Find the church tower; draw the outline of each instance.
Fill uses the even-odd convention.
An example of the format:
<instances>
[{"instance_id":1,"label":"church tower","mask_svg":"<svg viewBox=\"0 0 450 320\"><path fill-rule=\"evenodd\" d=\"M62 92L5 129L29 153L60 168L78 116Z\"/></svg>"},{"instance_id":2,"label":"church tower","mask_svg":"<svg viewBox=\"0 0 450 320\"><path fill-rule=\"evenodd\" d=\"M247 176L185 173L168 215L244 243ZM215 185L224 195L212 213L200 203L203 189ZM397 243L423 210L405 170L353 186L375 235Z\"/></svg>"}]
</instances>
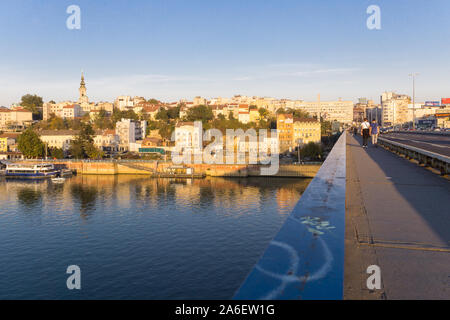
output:
<instances>
[{"instance_id":1,"label":"church tower","mask_svg":"<svg viewBox=\"0 0 450 320\"><path fill-rule=\"evenodd\" d=\"M81 78L81 79L79 91L80 96L79 99L79 103L88 103L88 98L86 94L86 88L84 79L84 75L82 71Z\"/></svg>"}]
</instances>

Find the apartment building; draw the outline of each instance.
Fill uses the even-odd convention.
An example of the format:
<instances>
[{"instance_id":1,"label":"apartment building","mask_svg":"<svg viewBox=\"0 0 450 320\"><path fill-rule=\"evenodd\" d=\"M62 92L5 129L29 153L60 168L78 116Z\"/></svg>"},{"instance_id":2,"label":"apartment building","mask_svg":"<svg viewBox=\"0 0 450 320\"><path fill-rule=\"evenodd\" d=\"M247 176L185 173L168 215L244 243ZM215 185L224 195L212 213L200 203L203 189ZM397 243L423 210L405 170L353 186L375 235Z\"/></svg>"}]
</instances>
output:
<instances>
[{"instance_id":1,"label":"apartment building","mask_svg":"<svg viewBox=\"0 0 450 320\"><path fill-rule=\"evenodd\" d=\"M293 131L293 145L296 146L299 144L307 144L310 142L317 143L321 143L321 125L319 121L313 118L301 118L303 119L294 118L293 128L292 133Z\"/></svg>"},{"instance_id":2,"label":"apartment building","mask_svg":"<svg viewBox=\"0 0 450 320\"><path fill-rule=\"evenodd\" d=\"M238 114L238 119L240 123L246 124L250 122L250 116L249 111L242 111L240 110Z\"/></svg>"},{"instance_id":3,"label":"apartment building","mask_svg":"<svg viewBox=\"0 0 450 320\"><path fill-rule=\"evenodd\" d=\"M101 130L97 131L95 136L94 139L94 145L102 151L108 153L114 153L118 151L119 151L120 139L119 135L116 134L115 130L109 129L105 129L107 130Z\"/></svg>"},{"instance_id":4,"label":"apartment building","mask_svg":"<svg viewBox=\"0 0 450 320\"><path fill-rule=\"evenodd\" d=\"M40 139L50 148L58 148L64 151L68 151L71 145L72 141L76 139L77 135L79 134L79 130L44 130L37 132L40 136Z\"/></svg>"},{"instance_id":5,"label":"apartment building","mask_svg":"<svg viewBox=\"0 0 450 320\"><path fill-rule=\"evenodd\" d=\"M324 119L330 121L337 121L341 123L347 124L351 124L353 121L353 108L354 106L353 101L344 101L340 100L334 101L321 101L320 100L313 102L303 102L296 104L296 109L300 109L306 111L312 116L320 116Z\"/></svg>"},{"instance_id":6,"label":"apartment building","mask_svg":"<svg viewBox=\"0 0 450 320\"><path fill-rule=\"evenodd\" d=\"M384 92L381 97L382 105L382 126L387 126L400 125L408 121L408 106L412 100L409 96L402 94L397 94L394 92Z\"/></svg>"},{"instance_id":7,"label":"apartment building","mask_svg":"<svg viewBox=\"0 0 450 320\"><path fill-rule=\"evenodd\" d=\"M21 107L17 107L10 109L11 108L0 107L0 128L7 128L13 126L25 127L31 124L33 120L33 116L31 112Z\"/></svg>"},{"instance_id":8,"label":"apartment building","mask_svg":"<svg viewBox=\"0 0 450 320\"><path fill-rule=\"evenodd\" d=\"M53 114L58 117L65 119L74 119L83 115L83 110L79 104L75 104L71 102L65 101L67 102L55 103L56 104L50 103L43 103L43 120L48 120L51 116Z\"/></svg>"},{"instance_id":9,"label":"apartment building","mask_svg":"<svg viewBox=\"0 0 450 320\"><path fill-rule=\"evenodd\" d=\"M175 139L175 149L180 153L187 151L191 151L193 154L201 152L202 148L202 137L203 133L201 128L195 127L194 122L183 122L181 121L176 124L174 133Z\"/></svg>"},{"instance_id":10,"label":"apartment building","mask_svg":"<svg viewBox=\"0 0 450 320\"><path fill-rule=\"evenodd\" d=\"M129 119L120 119L122 120L116 123L116 133L119 137L120 143L120 150L123 151L129 150L130 143L134 143L138 140L145 138L147 125L147 121L136 121Z\"/></svg>"},{"instance_id":11,"label":"apartment building","mask_svg":"<svg viewBox=\"0 0 450 320\"><path fill-rule=\"evenodd\" d=\"M277 129L279 144L279 149L280 153L293 150L293 114L277 114Z\"/></svg>"}]
</instances>

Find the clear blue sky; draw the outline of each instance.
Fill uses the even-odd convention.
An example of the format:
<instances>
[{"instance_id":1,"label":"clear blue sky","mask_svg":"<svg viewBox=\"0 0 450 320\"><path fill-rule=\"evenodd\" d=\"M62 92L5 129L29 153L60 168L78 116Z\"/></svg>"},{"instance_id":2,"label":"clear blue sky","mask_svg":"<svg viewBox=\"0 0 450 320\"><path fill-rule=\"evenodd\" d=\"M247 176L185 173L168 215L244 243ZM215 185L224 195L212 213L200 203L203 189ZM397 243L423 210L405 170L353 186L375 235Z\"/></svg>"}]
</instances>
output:
<instances>
[{"instance_id":1,"label":"clear blue sky","mask_svg":"<svg viewBox=\"0 0 450 320\"><path fill-rule=\"evenodd\" d=\"M26 93L33 93L43 96L45 101L53 100L77 99L81 68L85 71L88 95L93 101L106 100L111 101L118 95L137 95L171 101L181 98L227 96L236 94L294 98L313 100L320 91L322 99L355 99L359 97L378 98L383 91L392 90L411 95L411 81L407 75L412 72L420 72L417 82L417 96L420 101L450 96L450 0L419 0L310 0L306 1L274 0L173 0L127 1L97 0L45 1L5 0L0 3L0 105L8 106ZM381 31L368 30L366 26L366 8L373 3L381 7ZM81 30L66 29L66 7L75 3L81 7Z\"/></svg>"}]
</instances>

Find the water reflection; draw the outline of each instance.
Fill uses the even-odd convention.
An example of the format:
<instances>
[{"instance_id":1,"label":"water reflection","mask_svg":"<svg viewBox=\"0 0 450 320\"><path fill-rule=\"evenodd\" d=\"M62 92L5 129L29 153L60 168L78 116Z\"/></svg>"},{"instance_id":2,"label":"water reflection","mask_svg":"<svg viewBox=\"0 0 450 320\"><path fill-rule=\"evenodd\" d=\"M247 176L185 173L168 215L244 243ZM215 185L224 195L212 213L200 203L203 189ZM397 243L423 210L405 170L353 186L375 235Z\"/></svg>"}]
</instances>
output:
<instances>
[{"instance_id":1,"label":"water reflection","mask_svg":"<svg viewBox=\"0 0 450 320\"><path fill-rule=\"evenodd\" d=\"M2 261L0 272L0 298L63 299L67 298L112 299L227 299L231 297L281 226L309 183L309 179L257 178L213 178L186 180L155 179L144 176L80 176L67 179L64 184L56 185L49 181L38 183L28 183L20 181L0 181L0 254ZM87 284L76 297L65 286L65 268L71 264L80 264L86 272ZM30 260L36 267L28 268ZM23 211L30 214L17 214Z\"/></svg>"},{"instance_id":2,"label":"water reflection","mask_svg":"<svg viewBox=\"0 0 450 320\"><path fill-rule=\"evenodd\" d=\"M94 187L95 186L84 185L80 183L73 183L71 186L71 194L75 201L79 202L81 217L86 219L91 215L90 211L95 209L96 202L98 194L98 188Z\"/></svg>"},{"instance_id":3,"label":"water reflection","mask_svg":"<svg viewBox=\"0 0 450 320\"><path fill-rule=\"evenodd\" d=\"M29 188L22 188L17 191L17 198L21 205L22 205L28 208L39 206L41 201L42 201L42 192L39 190L37 190Z\"/></svg>"}]
</instances>

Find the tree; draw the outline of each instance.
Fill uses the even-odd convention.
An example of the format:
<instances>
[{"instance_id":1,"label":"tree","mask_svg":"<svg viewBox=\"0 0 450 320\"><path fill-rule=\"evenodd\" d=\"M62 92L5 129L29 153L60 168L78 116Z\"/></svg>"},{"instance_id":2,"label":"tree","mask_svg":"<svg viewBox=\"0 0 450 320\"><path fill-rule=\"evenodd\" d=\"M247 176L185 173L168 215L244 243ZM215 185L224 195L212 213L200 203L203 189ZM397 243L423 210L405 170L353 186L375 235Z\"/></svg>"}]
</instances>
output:
<instances>
[{"instance_id":1,"label":"tree","mask_svg":"<svg viewBox=\"0 0 450 320\"><path fill-rule=\"evenodd\" d=\"M187 116L187 120L190 121L202 121L204 124L213 119L214 117L212 110L210 106L200 105L199 106L193 107L188 110Z\"/></svg>"},{"instance_id":2,"label":"tree","mask_svg":"<svg viewBox=\"0 0 450 320\"><path fill-rule=\"evenodd\" d=\"M30 128L26 129L18 138L18 149L22 152L25 157L30 158L39 157L43 156L44 152L44 145L37 133Z\"/></svg>"},{"instance_id":3,"label":"tree","mask_svg":"<svg viewBox=\"0 0 450 320\"><path fill-rule=\"evenodd\" d=\"M321 145L313 142L310 142L304 146L303 147L301 150L301 154L303 158L304 157L308 158L312 160L320 160L322 157L322 150Z\"/></svg>"},{"instance_id":4,"label":"tree","mask_svg":"<svg viewBox=\"0 0 450 320\"><path fill-rule=\"evenodd\" d=\"M174 130L174 125L165 123L161 123L159 129L158 133L159 133L161 137L167 140L171 140L172 134Z\"/></svg>"},{"instance_id":5,"label":"tree","mask_svg":"<svg viewBox=\"0 0 450 320\"><path fill-rule=\"evenodd\" d=\"M156 120L159 120L168 121L169 117L169 115L166 109L165 108L161 108L158 112L155 117Z\"/></svg>"},{"instance_id":6,"label":"tree","mask_svg":"<svg viewBox=\"0 0 450 320\"><path fill-rule=\"evenodd\" d=\"M38 108L41 108L43 105L43 98L36 95L27 94L21 97L21 106L30 111L34 114L38 114L39 112Z\"/></svg>"},{"instance_id":7,"label":"tree","mask_svg":"<svg viewBox=\"0 0 450 320\"><path fill-rule=\"evenodd\" d=\"M266 118L268 115L268 110L264 108L263 109L262 107L258 109L259 115L260 113L261 118Z\"/></svg>"},{"instance_id":8,"label":"tree","mask_svg":"<svg viewBox=\"0 0 450 320\"><path fill-rule=\"evenodd\" d=\"M311 117L309 113L306 111L299 109L295 109L297 110L293 110L293 116L296 118L309 118Z\"/></svg>"},{"instance_id":9,"label":"tree","mask_svg":"<svg viewBox=\"0 0 450 320\"><path fill-rule=\"evenodd\" d=\"M332 127L331 122L332 121L326 121L322 120L321 123L321 135L326 135L331 134Z\"/></svg>"},{"instance_id":10,"label":"tree","mask_svg":"<svg viewBox=\"0 0 450 320\"><path fill-rule=\"evenodd\" d=\"M157 100L153 98L151 98L147 100L148 103L156 105L161 103L160 102L160 101Z\"/></svg>"},{"instance_id":11,"label":"tree","mask_svg":"<svg viewBox=\"0 0 450 320\"><path fill-rule=\"evenodd\" d=\"M49 149L49 154L51 158L59 159L63 159L64 157L64 151L60 148L52 147L50 148Z\"/></svg>"},{"instance_id":12,"label":"tree","mask_svg":"<svg viewBox=\"0 0 450 320\"><path fill-rule=\"evenodd\" d=\"M94 119L94 126L98 129L102 129L100 130L107 129L113 129L114 127L114 125L111 120L107 113L104 109L101 109Z\"/></svg>"},{"instance_id":13,"label":"tree","mask_svg":"<svg viewBox=\"0 0 450 320\"><path fill-rule=\"evenodd\" d=\"M169 119L177 119L179 118L180 110L181 107L180 106L176 106L178 107L170 108L167 112L167 116L168 114Z\"/></svg>"},{"instance_id":14,"label":"tree","mask_svg":"<svg viewBox=\"0 0 450 320\"><path fill-rule=\"evenodd\" d=\"M95 131L89 123L82 123L80 131L78 135L74 141L72 141L71 146L69 150L70 154L75 158L80 159L88 157L91 158L99 158L103 157L103 152L97 149L94 144L94 137Z\"/></svg>"}]
</instances>

